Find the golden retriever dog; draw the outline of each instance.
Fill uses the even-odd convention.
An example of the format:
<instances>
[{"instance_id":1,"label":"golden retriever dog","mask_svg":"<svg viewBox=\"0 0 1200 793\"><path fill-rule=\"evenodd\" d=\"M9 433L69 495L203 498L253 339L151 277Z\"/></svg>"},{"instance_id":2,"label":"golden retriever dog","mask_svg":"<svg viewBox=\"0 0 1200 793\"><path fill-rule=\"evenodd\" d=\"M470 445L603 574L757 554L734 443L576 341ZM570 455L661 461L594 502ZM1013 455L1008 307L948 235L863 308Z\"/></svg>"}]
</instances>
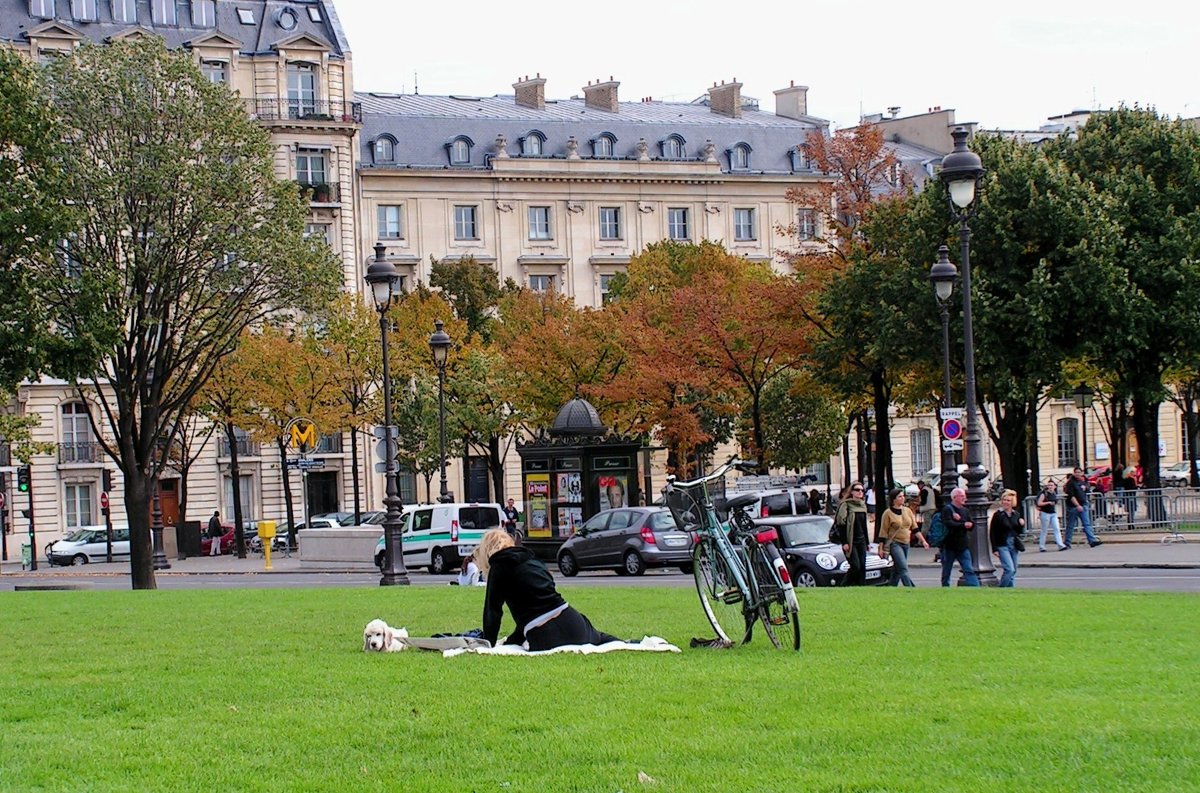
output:
<instances>
[{"instance_id":1,"label":"golden retriever dog","mask_svg":"<svg viewBox=\"0 0 1200 793\"><path fill-rule=\"evenodd\" d=\"M409 637L406 628L392 628L384 621L380 619L374 619L367 624L363 633L363 652L396 652L408 649L408 645L401 640Z\"/></svg>"}]
</instances>

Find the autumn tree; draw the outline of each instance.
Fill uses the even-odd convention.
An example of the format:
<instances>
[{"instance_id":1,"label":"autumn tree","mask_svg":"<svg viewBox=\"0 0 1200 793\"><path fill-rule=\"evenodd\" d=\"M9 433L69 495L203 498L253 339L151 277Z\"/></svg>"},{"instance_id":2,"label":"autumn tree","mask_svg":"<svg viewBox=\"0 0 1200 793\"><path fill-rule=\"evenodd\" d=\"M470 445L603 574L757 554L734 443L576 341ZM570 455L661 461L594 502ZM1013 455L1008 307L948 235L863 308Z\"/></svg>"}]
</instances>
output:
<instances>
[{"instance_id":1,"label":"autumn tree","mask_svg":"<svg viewBox=\"0 0 1200 793\"><path fill-rule=\"evenodd\" d=\"M250 357L254 352L240 343L234 352L219 362L203 392L200 410L214 425L221 428L229 449L229 475L231 479L232 505L235 529L235 551L239 558L246 558L244 527L249 516L243 515L238 438L238 430L249 426L254 415L253 389L250 377ZM245 340L250 336L249 331L244 331L241 338Z\"/></svg>"},{"instance_id":2,"label":"autumn tree","mask_svg":"<svg viewBox=\"0 0 1200 793\"><path fill-rule=\"evenodd\" d=\"M191 470L204 451L219 425L208 419L202 408L203 397L197 395L182 416L174 434L174 441L167 451L167 463L179 473L179 498L178 503L180 523L186 520L189 497L189 483Z\"/></svg>"},{"instance_id":3,"label":"autumn tree","mask_svg":"<svg viewBox=\"0 0 1200 793\"><path fill-rule=\"evenodd\" d=\"M134 589L154 588L149 527L150 486L166 462L158 449L170 445L181 418L220 362L234 349L241 330L281 311L305 309L326 302L341 278L328 246L303 237L306 208L293 184L276 179L270 138L246 114L243 100L201 75L190 53L168 51L159 37L143 36L100 45L83 44L69 57L56 59L45 67L61 126L65 194L72 198L76 221L59 249L57 263L34 262L33 275L39 297L48 310L61 352L55 359L54 373L91 392L98 406L90 415L99 442L122 470L131 536L131 578Z\"/></svg>"},{"instance_id":4,"label":"autumn tree","mask_svg":"<svg viewBox=\"0 0 1200 793\"><path fill-rule=\"evenodd\" d=\"M490 337L490 326L494 321L502 291L495 269L489 265L478 262L471 255L456 259L435 259L431 262L430 285L441 292L450 304L458 318L466 323L467 338L487 341Z\"/></svg>"}]
</instances>

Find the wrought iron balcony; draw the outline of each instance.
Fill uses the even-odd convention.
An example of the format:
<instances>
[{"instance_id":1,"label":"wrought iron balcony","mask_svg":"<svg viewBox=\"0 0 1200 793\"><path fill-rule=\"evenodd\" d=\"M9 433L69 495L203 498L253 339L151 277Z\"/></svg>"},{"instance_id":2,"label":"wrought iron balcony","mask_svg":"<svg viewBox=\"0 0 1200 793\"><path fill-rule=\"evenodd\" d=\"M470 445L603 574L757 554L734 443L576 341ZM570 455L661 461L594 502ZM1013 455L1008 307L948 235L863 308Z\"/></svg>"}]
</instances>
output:
<instances>
[{"instance_id":1,"label":"wrought iron balcony","mask_svg":"<svg viewBox=\"0 0 1200 793\"><path fill-rule=\"evenodd\" d=\"M341 183L315 183L304 181L297 181L298 187L302 193L310 203L319 204L341 204Z\"/></svg>"},{"instance_id":2,"label":"wrought iron balcony","mask_svg":"<svg viewBox=\"0 0 1200 793\"><path fill-rule=\"evenodd\" d=\"M361 103L355 102L296 99L261 98L248 100L254 117L261 121L295 121L344 124L361 124L363 119Z\"/></svg>"},{"instance_id":3,"label":"wrought iron balcony","mask_svg":"<svg viewBox=\"0 0 1200 793\"><path fill-rule=\"evenodd\" d=\"M72 443L61 443L58 447L58 463L63 464L92 463L100 462L104 453L100 444L96 442L76 442Z\"/></svg>"},{"instance_id":4,"label":"wrought iron balcony","mask_svg":"<svg viewBox=\"0 0 1200 793\"><path fill-rule=\"evenodd\" d=\"M237 438L236 443L237 453L239 457L261 456L261 448L259 443L248 438ZM227 437L218 437L218 456L224 458L230 457L230 447Z\"/></svg>"}]
</instances>

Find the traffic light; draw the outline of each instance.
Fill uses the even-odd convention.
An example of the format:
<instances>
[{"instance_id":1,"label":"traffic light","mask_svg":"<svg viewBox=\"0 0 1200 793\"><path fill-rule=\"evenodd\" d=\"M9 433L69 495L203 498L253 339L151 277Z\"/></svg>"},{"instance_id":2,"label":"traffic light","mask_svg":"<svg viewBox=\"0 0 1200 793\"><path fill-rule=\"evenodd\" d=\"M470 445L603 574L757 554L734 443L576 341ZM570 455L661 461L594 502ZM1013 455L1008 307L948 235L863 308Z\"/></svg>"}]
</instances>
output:
<instances>
[{"instance_id":1,"label":"traffic light","mask_svg":"<svg viewBox=\"0 0 1200 793\"><path fill-rule=\"evenodd\" d=\"M17 472L17 490L20 492L28 492L30 488L30 467L27 465L18 467Z\"/></svg>"},{"instance_id":2,"label":"traffic light","mask_svg":"<svg viewBox=\"0 0 1200 793\"><path fill-rule=\"evenodd\" d=\"M112 471L106 468L102 470L102 490L109 493L112 489Z\"/></svg>"}]
</instances>

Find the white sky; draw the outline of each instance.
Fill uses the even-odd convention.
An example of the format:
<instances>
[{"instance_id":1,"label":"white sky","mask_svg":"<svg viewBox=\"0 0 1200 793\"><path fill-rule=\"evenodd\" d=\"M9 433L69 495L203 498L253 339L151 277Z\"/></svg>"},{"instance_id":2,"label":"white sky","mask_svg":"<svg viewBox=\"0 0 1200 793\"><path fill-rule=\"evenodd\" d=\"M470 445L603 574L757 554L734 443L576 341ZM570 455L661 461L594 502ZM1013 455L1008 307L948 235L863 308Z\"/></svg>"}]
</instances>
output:
<instances>
[{"instance_id":1,"label":"white sky","mask_svg":"<svg viewBox=\"0 0 1200 793\"><path fill-rule=\"evenodd\" d=\"M1035 129L1049 116L1079 109L1139 103L1173 116L1200 116L1200 85L1196 78L1196 37L1200 29L1200 5L1192 0L1092 0L958 0L954 2L861 0L791 3L752 0L682 3L659 0L605 0L520 2L363 0L334 0L354 56L356 90L413 92L415 71L421 94L509 95L518 76L545 76L547 99L575 96L589 80L616 78L622 102L653 98L690 102L716 81L739 79L743 95L758 98L763 109L774 111L773 91L789 84L808 85L808 111L844 127L856 123L861 113L883 112L898 104L903 117L937 106L956 109L958 121L979 121L984 128Z\"/></svg>"}]
</instances>

